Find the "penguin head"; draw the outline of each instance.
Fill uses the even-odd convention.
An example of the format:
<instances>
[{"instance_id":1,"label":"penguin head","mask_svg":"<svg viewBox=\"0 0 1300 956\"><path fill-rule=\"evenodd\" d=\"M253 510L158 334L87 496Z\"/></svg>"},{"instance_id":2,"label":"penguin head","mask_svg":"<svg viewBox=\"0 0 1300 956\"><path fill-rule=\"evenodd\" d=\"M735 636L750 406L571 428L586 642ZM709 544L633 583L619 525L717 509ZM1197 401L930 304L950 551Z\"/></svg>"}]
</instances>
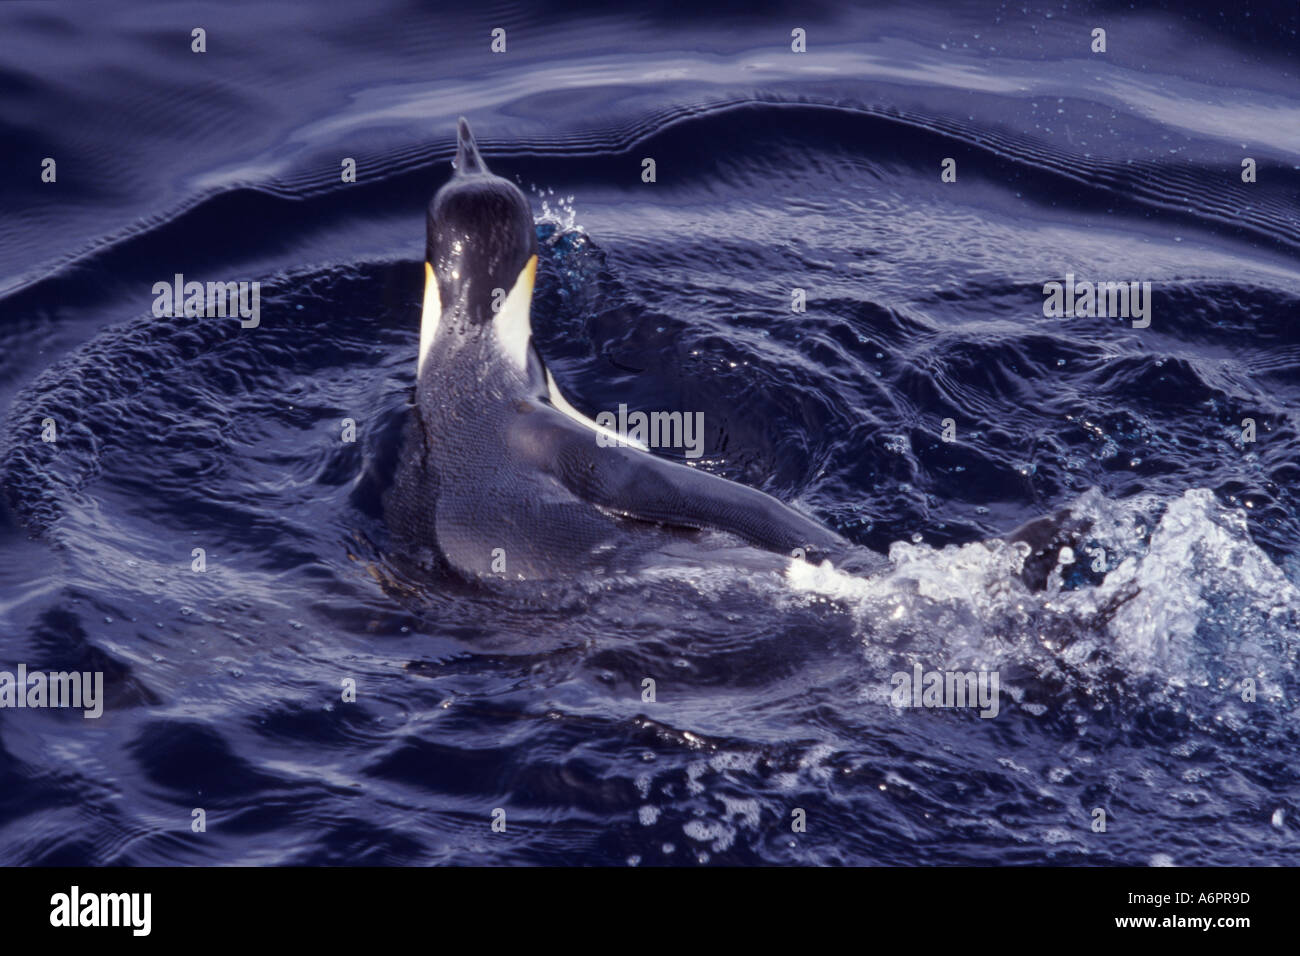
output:
<instances>
[{"instance_id":1,"label":"penguin head","mask_svg":"<svg viewBox=\"0 0 1300 956\"><path fill-rule=\"evenodd\" d=\"M458 121L458 144L453 176L436 194L428 206L426 240L426 289L420 348L420 367L440 325L463 334L481 332L492 326L504 350L523 362L530 336L528 313L536 267L537 245L533 218L527 199L514 184L489 172L479 152L466 119Z\"/></svg>"}]
</instances>

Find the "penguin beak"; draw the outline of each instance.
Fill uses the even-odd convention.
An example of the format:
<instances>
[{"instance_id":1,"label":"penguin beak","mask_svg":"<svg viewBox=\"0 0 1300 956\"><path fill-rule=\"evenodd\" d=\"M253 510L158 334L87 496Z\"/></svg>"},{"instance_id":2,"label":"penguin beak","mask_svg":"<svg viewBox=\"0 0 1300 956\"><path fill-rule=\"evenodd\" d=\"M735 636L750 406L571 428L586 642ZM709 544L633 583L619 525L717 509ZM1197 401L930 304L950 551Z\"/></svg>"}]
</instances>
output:
<instances>
[{"instance_id":1,"label":"penguin beak","mask_svg":"<svg viewBox=\"0 0 1300 956\"><path fill-rule=\"evenodd\" d=\"M488 170L479 152L472 132L466 119L462 116L458 120L458 133L457 152L454 165L457 175L487 174Z\"/></svg>"}]
</instances>

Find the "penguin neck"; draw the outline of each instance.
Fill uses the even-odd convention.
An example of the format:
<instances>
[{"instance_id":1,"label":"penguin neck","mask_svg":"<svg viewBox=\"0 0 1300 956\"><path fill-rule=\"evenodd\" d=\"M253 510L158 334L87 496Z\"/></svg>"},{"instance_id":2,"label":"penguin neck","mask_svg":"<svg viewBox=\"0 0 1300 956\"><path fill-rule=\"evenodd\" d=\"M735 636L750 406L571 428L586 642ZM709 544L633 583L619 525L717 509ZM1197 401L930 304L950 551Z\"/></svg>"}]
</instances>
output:
<instances>
[{"instance_id":1,"label":"penguin neck","mask_svg":"<svg viewBox=\"0 0 1300 956\"><path fill-rule=\"evenodd\" d=\"M501 297L501 290L494 290L491 308L478 308L474 315L491 314L490 320L485 322L470 321L471 311L463 289L449 292L448 301L444 302L434 269L425 261L425 287L416 377L422 376L427 364L437 360L447 361L452 353L459 353L471 345L476 346L474 358L481 362L491 359L494 350L526 380L530 377L531 355L535 355L531 338L531 302L538 258L534 253L527 261L507 294Z\"/></svg>"},{"instance_id":2,"label":"penguin neck","mask_svg":"<svg viewBox=\"0 0 1300 956\"><path fill-rule=\"evenodd\" d=\"M441 316L436 336L418 369L417 390L421 403L431 401L446 404L457 404L463 401L473 402L492 395L512 399L544 397L547 393L546 370L529 337L522 343L524 353L522 366L513 351L520 344L509 340L513 330L500 328L501 315L484 324L474 324L450 309Z\"/></svg>"}]
</instances>

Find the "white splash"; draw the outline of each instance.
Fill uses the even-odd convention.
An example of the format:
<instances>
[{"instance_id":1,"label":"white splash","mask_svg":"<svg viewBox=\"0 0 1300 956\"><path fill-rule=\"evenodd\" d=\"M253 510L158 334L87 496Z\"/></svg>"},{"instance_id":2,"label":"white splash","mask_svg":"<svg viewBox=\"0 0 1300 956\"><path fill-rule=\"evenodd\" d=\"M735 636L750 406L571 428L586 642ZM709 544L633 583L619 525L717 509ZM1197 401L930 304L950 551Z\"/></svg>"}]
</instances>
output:
<instances>
[{"instance_id":1,"label":"white splash","mask_svg":"<svg viewBox=\"0 0 1300 956\"><path fill-rule=\"evenodd\" d=\"M886 660L896 647L906 647L909 656L935 661L960 659L972 667L1043 658L1044 650L1062 662L1084 666L1099 650L1131 673L1158 673L1174 683L1190 683L1230 690L1251 677L1262 700L1279 696L1278 677L1295 667L1300 641L1300 590L1249 537L1244 512L1222 507L1209 489L1194 489L1164 504L1148 494L1116 502L1093 490L1076 501L1071 510L1090 519L1089 552L1064 556L1050 575L1045 591L1030 592L1019 576L1028 547L997 540L941 548L900 542L889 548L890 568L866 579L831 568L792 560L785 576L792 591L802 599L841 602L855 616L868 657ZM1072 563L1099 561L1107 570L1101 583L1064 590L1061 581Z\"/></svg>"},{"instance_id":2,"label":"white splash","mask_svg":"<svg viewBox=\"0 0 1300 956\"><path fill-rule=\"evenodd\" d=\"M552 187L543 188L536 185L529 185L529 191L539 200L541 212L536 218L537 223L550 223L556 225L561 233L574 232L586 234L584 227L577 222L577 215L574 203L574 195L556 197Z\"/></svg>"}]
</instances>

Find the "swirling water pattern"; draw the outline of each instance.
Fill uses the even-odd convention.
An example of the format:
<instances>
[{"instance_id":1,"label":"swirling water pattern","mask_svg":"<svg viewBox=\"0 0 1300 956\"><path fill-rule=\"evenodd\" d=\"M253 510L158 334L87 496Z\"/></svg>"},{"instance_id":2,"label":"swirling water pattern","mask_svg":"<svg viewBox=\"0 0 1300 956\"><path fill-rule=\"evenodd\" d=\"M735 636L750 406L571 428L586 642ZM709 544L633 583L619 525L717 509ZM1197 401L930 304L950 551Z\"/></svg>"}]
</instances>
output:
<instances>
[{"instance_id":1,"label":"swirling water pattern","mask_svg":"<svg viewBox=\"0 0 1300 956\"><path fill-rule=\"evenodd\" d=\"M331 4L319 18L252 6L227 23L188 7L10 7L0 57L0 133L22 174L0 178L0 396L8 410L0 442L0 663L105 672L105 716L0 710L0 858L3 862L120 864L1297 863L1300 400L1300 127L1293 10L1257 33L1212 26L1201 14L986 5L699 18L505 6L448 17L394 2L378 12ZM410 574L392 554L377 504L414 379L425 203L448 172L455 115L469 115L488 161L532 196L542 254L533 330L557 378L578 407L703 410L707 469L772 492L892 560L872 577L795 564L783 575L701 565L509 594ZM1014 574L1022 555L993 539L1024 520L1066 505L1090 520L1089 551L1033 593ZM1001 713L893 707L890 677L915 665L998 670ZM1152 322L1044 317L1042 286L1065 277L1152 282ZM153 283L173 277L261 281L261 322L150 315ZM1109 53L1088 52L1096 18L1108 24ZM510 52L494 59L486 38L506 25ZM808 27L809 53L789 52L791 27ZM190 53L189 30L206 26L210 52ZM57 156L57 186L28 173ZM339 182L342 157L357 160L358 182ZM939 181L942 158L957 160L957 183ZM790 312L793 287L807 289L807 313ZM1258 182L1241 182L1242 157L1258 161ZM39 440L44 418L60 423L57 443ZM342 419L357 421L359 441L339 441ZM657 182L641 182L642 158L656 159ZM506 809L507 833L491 832L493 809Z\"/></svg>"}]
</instances>

